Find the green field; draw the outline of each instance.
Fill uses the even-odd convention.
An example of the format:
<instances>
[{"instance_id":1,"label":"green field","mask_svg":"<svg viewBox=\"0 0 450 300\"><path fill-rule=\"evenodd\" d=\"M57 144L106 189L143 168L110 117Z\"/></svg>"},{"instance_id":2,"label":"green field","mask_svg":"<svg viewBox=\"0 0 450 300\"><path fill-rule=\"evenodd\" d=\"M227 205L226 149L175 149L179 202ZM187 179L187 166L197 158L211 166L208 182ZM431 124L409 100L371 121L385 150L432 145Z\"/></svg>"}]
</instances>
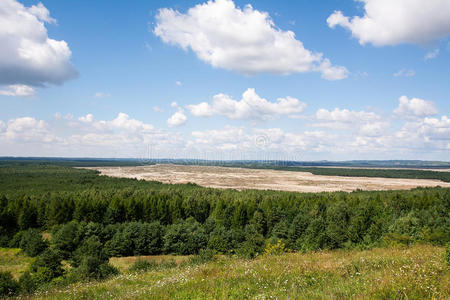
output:
<instances>
[{"instance_id":1,"label":"green field","mask_svg":"<svg viewBox=\"0 0 450 300\"><path fill-rule=\"evenodd\" d=\"M173 268L139 273L126 271L118 276L102 282L80 283L48 291L38 291L33 298L40 299L350 299L448 299L450 295L450 274L443 258L444 248L422 245L417 245L412 247L380 249L361 251L322 251L304 254L298 253L290 253L278 255L265 255L252 260L248 260L230 257L220 257L216 261L198 265L180 265Z\"/></svg>"}]
</instances>

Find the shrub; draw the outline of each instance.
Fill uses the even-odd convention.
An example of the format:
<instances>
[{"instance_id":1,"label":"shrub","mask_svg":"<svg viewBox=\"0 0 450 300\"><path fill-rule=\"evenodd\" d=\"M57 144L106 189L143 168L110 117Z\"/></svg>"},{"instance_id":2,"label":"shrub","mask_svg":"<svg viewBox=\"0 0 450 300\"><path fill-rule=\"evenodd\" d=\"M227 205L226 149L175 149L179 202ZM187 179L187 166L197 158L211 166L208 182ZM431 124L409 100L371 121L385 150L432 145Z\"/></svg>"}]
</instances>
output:
<instances>
[{"instance_id":1,"label":"shrub","mask_svg":"<svg viewBox=\"0 0 450 300\"><path fill-rule=\"evenodd\" d=\"M26 231L20 231L16 233L9 242L8 245L8 247L13 248L20 248L20 243L25 232Z\"/></svg>"},{"instance_id":2,"label":"shrub","mask_svg":"<svg viewBox=\"0 0 450 300\"><path fill-rule=\"evenodd\" d=\"M203 264L214 260L215 258L215 253L213 250L209 249L201 249L198 254L194 256L189 259L189 263L195 265L199 264Z\"/></svg>"},{"instance_id":3,"label":"shrub","mask_svg":"<svg viewBox=\"0 0 450 300\"><path fill-rule=\"evenodd\" d=\"M176 262L172 259L169 260L160 262L159 267L161 269L168 269L173 268L177 266Z\"/></svg>"},{"instance_id":4,"label":"shrub","mask_svg":"<svg viewBox=\"0 0 450 300\"><path fill-rule=\"evenodd\" d=\"M47 282L51 280L56 277L63 275L64 271L61 264L62 258L60 252L52 248L48 248L41 253L31 265L30 268L31 272L36 273L37 281L41 282Z\"/></svg>"},{"instance_id":5,"label":"shrub","mask_svg":"<svg viewBox=\"0 0 450 300\"><path fill-rule=\"evenodd\" d=\"M169 253L181 254L181 255L198 253L199 250L206 247L208 240L208 238L204 230L199 223L192 218L190 218L185 221L182 221L172 225L168 226L166 234L164 237L164 247L166 252Z\"/></svg>"},{"instance_id":6,"label":"shrub","mask_svg":"<svg viewBox=\"0 0 450 300\"><path fill-rule=\"evenodd\" d=\"M13 277L10 272L0 272L0 297L7 296L11 296L15 295L19 287L18 283L17 282Z\"/></svg>"},{"instance_id":7,"label":"shrub","mask_svg":"<svg viewBox=\"0 0 450 300\"><path fill-rule=\"evenodd\" d=\"M71 276L72 277L79 281L82 281L94 279L104 279L112 275L119 274L119 271L114 267L100 258L93 256L85 256L82 260L79 266L75 269L73 269Z\"/></svg>"},{"instance_id":8,"label":"shrub","mask_svg":"<svg viewBox=\"0 0 450 300\"><path fill-rule=\"evenodd\" d=\"M145 260L141 259L137 259L129 269L131 271L143 271L143 272L151 270L158 268L158 264L156 262L152 261Z\"/></svg>"},{"instance_id":9,"label":"shrub","mask_svg":"<svg viewBox=\"0 0 450 300\"><path fill-rule=\"evenodd\" d=\"M31 293L35 291L37 286L37 284L35 280L27 270L21 277L20 276L18 283L19 283L20 291L23 293Z\"/></svg>"},{"instance_id":10,"label":"shrub","mask_svg":"<svg viewBox=\"0 0 450 300\"><path fill-rule=\"evenodd\" d=\"M264 248L264 238L256 229L253 225L247 225L245 229L245 240L239 247L236 252L240 257L249 258L253 258L261 254Z\"/></svg>"},{"instance_id":11,"label":"shrub","mask_svg":"<svg viewBox=\"0 0 450 300\"><path fill-rule=\"evenodd\" d=\"M264 252L265 255L277 255L288 252L289 251L286 247L285 243L280 239L275 243L274 244L270 243L267 244L265 249Z\"/></svg>"},{"instance_id":12,"label":"shrub","mask_svg":"<svg viewBox=\"0 0 450 300\"><path fill-rule=\"evenodd\" d=\"M80 247L79 247L74 251L71 264L75 267L79 266L84 257L88 256L97 258L103 262L107 262L108 258L103 249L103 245L102 244L97 236L93 235L88 238L89 239L84 240Z\"/></svg>"},{"instance_id":13,"label":"shrub","mask_svg":"<svg viewBox=\"0 0 450 300\"><path fill-rule=\"evenodd\" d=\"M225 227L221 226L217 226L210 234L208 242L208 249L210 249L220 253L225 253L229 252L232 248L232 238L230 232L231 231L226 230Z\"/></svg>"},{"instance_id":14,"label":"shrub","mask_svg":"<svg viewBox=\"0 0 450 300\"><path fill-rule=\"evenodd\" d=\"M52 239L52 243L56 249L58 249L64 258L70 258L71 254L77 247L80 243L82 239L82 232L80 224L76 221L72 221L62 226L53 234Z\"/></svg>"},{"instance_id":15,"label":"shrub","mask_svg":"<svg viewBox=\"0 0 450 300\"><path fill-rule=\"evenodd\" d=\"M36 229L30 229L26 231L25 231L21 239L19 247L28 255L32 257L39 255L42 252L48 247L48 243L47 242L43 240L42 235L40 231Z\"/></svg>"}]
</instances>

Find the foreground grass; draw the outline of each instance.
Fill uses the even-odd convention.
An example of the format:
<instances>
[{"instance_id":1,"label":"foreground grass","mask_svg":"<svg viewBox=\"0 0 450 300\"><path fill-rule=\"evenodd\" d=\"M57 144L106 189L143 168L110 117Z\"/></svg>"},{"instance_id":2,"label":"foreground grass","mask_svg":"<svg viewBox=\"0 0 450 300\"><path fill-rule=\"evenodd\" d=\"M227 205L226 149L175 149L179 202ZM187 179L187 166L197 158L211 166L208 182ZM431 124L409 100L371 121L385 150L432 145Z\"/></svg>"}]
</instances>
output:
<instances>
[{"instance_id":1,"label":"foreground grass","mask_svg":"<svg viewBox=\"0 0 450 300\"><path fill-rule=\"evenodd\" d=\"M252 260L224 257L220 257L217 261L197 266L180 265L172 269L158 270L141 273L125 273L107 281L76 284L59 290L35 293L34 298L41 299L224 299L228 298L239 299L249 298L254 299L342 299L346 298L369 299L450 299L450 277L447 266L443 258L444 248L425 245L417 245L409 248L377 249L362 251L327 251L303 254L294 253L272 256L265 256Z\"/></svg>"},{"instance_id":2,"label":"foreground grass","mask_svg":"<svg viewBox=\"0 0 450 300\"><path fill-rule=\"evenodd\" d=\"M27 256L18 248L0 248L0 272L10 272L16 280L28 269L33 260L34 259Z\"/></svg>"},{"instance_id":3,"label":"foreground grass","mask_svg":"<svg viewBox=\"0 0 450 300\"><path fill-rule=\"evenodd\" d=\"M172 261L178 265L184 262L187 262L191 256L187 256L159 255L155 255L151 256L141 256L119 257L114 257L110 258L109 262L121 272L126 272L130 267L134 263L138 260L145 260L159 264L163 262L167 262Z\"/></svg>"}]
</instances>

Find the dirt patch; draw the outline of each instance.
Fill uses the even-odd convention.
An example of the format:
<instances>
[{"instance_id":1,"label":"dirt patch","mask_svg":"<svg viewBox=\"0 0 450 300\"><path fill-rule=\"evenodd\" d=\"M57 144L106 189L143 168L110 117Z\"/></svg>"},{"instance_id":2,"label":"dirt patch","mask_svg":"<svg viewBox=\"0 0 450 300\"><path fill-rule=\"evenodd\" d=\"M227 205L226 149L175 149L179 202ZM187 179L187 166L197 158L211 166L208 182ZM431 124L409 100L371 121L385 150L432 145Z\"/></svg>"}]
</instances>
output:
<instances>
[{"instance_id":1,"label":"dirt patch","mask_svg":"<svg viewBox=\"0 0 450 300\"><path fill-rule=\"evenodd\" d=\"M149 166L127 167L92 167L86 168L100 171L102 175L149 180L175 184L192 182L205 187L243 189L279 190L305 192L340 191L353 191L357 189L366 190L385 190L400 189L404 190L419 187L432 187L437 186L450 187L450 183L443 182L438 180L360 177L326 176L313 174L308 172L286 171L253 169L207 166L201 166L162 164Z\"/></svg>"}]
</instances>

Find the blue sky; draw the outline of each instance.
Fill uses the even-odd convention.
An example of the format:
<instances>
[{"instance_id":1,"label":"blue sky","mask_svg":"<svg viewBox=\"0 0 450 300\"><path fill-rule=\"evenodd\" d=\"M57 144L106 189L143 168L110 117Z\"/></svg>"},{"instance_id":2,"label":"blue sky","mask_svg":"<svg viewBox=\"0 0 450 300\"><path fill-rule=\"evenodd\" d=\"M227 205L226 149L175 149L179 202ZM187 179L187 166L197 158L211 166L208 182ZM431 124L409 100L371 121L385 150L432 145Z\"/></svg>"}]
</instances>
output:
<instances>
[{"instance_id":1,"label":"blue sky","mask_svg":"<svg viewBox=\"0 0 450 300\"><path fill-rule=\"evenodd\" d=\"M146 155L150 148L154 157L259 158L295 158L300 160L383 159L414 159L449 160L450 146L450 43L450 4L444 0L431 0L429 9L422 9L420 0L378 1L241 1L221 0L207 2L197 1L68 1L46 0L41 2L6 0L0 6L0 20L6 25L0 31L0 106L0 155L23 156L54 156L137 157Z\"/></svg>"}]
</instances>

